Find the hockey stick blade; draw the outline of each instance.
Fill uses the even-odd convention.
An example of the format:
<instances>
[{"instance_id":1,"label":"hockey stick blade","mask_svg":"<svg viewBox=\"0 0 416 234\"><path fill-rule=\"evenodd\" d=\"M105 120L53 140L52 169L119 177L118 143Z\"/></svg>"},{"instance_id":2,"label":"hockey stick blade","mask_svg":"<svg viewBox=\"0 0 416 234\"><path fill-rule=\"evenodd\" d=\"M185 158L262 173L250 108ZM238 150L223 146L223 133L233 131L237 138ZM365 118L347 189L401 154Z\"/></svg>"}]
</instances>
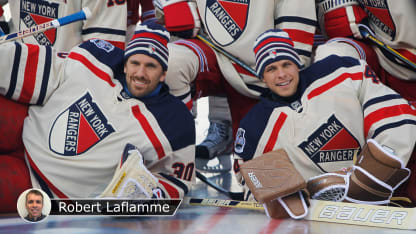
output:
<instances>
[{"instance_id":1,"label":"hockey stick blade","mask_svg":"<svg viewBox=\"0 0 416 234\"><path fill-rule=\"evenodd\" d=\"M304 218L307 220L314 221L338 223L386 228L402 229L407 230L416 230L416 223L413 221L416 220L416 208L407 208L384 206L349 203L315 200L310 200L310 205L308 211L308 215ZM262 204L255 202L229 200L213 199L189 198L189 204L191 205L208 206L256 210L260 211L264 209Z\"/></svg>"},{"instance_id":2,"label":"hockey stick blade","mask_svg":"<svg viewBox=\"0 0 416 234\"><path fill-rule=\"evenodd\" d=\"M361 35L365 38L371 41L381 48L387 51L391 54L396 58L407 65L408 65L408 68L413 69L411 70L416 71L416 63L415 63L411 61L400 53L392 48L386 44L377 39L375 36L367 26L360 24L359 27Z\"/></svg>"},{"instance_id":3,"label":"hockey stick blade","mask_svg":"<svg viewBox=\"0 0 416 234\"><path fill-rule=\"evenodd\" d=\"M46 31L50 29L56 28L62 26L81 20L85 20L91 16L91 11L87 8L83 8L82 10L73 14L60 18L41 24L33 26L15 33L8 34L0 37L0 44L5 42L12 41L32 35L38 33Z\"/></svg>"},{"instance_id":4,"label":"hockey stick blade","mask_svg":"<svg viewBox=\"0 0 416 234\"><path fill-rule=\"evenodd\" d=\"M243 192L232 192L226 189L211 181L201 173L200 172L196 170L196 174L197 178L211 187L220 192L226 195L232 199L235 200L243 200L244 194Z\"/></svg>"}]
</instances>

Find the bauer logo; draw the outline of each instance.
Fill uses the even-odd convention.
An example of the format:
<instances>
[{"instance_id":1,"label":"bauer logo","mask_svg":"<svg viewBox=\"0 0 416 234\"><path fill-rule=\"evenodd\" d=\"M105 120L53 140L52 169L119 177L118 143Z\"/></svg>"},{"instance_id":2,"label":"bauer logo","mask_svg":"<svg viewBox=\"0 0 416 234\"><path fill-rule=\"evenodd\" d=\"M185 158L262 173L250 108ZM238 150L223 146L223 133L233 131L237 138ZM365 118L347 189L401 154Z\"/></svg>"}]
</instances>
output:
<instances>
[{"instance_id":1,"label":"bauer logo","mask_svg":"<svg viewBox=\"0 0 416 234\"><path fill-rule=\"evenodd\" d=\"M59 14L58 15L59 5L60 4L47 1L31 0L20 0L20 17L19 30L22 31L36 25L42 24L58 18ZM41 45L48 45L53 46L56 40L57 29L51 29L44 32L38 33L33 36L37 43Z\"/></svg>"},{"instance_id":2,"label":"bauer logo","mask_svg":"<svg viewBox=\"0 0 416 234\"><path fill-rule=\"evenodd\" d=\"M230 44L239 38L246 27L247 23L248 14L249 10L250 0L228 0L224 1L210 0L206 1L205 17L207 29L212 39L221 46L225 46Z\"/></svg>"},{"instance_id":3,"label":"bauer logo","mask_svg":"<svg viewBox=\"0 0 416 234\"><path fill-rule=\"evenodd\" d=\"M88 91L86 94L77 100L68 108L59 115L54 122L50 131L49 142L49 146L52 151L58 154L66 156L75 156L83 153L115 131L97 104L93 101L92 97Z\"/></svg>"},{"instance_id":4,"label":"bauer logo","mask_svg":"<svg viewBox=\"0 0 416 234\"><path fill-rule=\"evenodd\" d=\"M358 141L348 130L336 117L335 115L332 115L325 124L324 123L309 136L306 141L304 141L297 147L300 147L304 153L310 157L314 162L318 164L335 162L344 161L352 161L356 150L360 148L360 145Z\"/></svg>"},{"instance_id":5,"label":"bauer logo","mask_svg":"<svg viewBox=\"0 0 416 234\"><path fill-rule=\"evenodd\" d=\"M262 185L254 173L255 172L249 172L248 175L251 181L256 188L260 188L264 187Z\"/></svg>"}]
</instances>

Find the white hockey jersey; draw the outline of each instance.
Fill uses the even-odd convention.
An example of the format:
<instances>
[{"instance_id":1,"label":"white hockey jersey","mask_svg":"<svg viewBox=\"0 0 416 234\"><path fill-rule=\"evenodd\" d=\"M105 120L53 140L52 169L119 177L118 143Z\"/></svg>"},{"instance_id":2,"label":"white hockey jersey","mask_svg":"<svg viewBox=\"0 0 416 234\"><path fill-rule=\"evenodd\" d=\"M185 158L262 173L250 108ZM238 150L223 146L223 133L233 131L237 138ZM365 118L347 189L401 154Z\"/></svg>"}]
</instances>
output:
<instances>
[{"instance_id":1,"label":"white hockey jersey","mask_svg":"<svg viewBox=\"0 0 416 234\"><path fill-rule=\"evenodd\" d=\"M123 90L123 75L124 51L105 41L92 39L71 50L67 58L50 47L19 43L8 43L0 45L0 69L2 73L0 80L0 94L17 101L33 104L29 109L29 114L24 123L23 138L28 163L32 173L32 180L35 186L39 186L45 191L50 191L56 197L89 197L100 194L111 180L127 143L135 145L143 156L146 167L159 179L159 183L166 197L180 198L185 195L194 179L195 129L193 117L183 103L168 93L168 88L164 84L161 93L153 97L137 99L128 97Z\"/></svg>"},{"instance_id":2,"label":"white hockey jersey","mask_svg":"<svg viewBox=\"0 0 416 234\"><path fill-rule=\"evenodd\" d=\"M363 6L369 17L369 26L375 33L377 38L392 48L396 50L414 63L416 63L416 31L415 27L416 17L416 1L412 0L403 0L399 1L387 0L370 1L366 0L358 0L361 5ZM374 46L379 59L380 65L391 74L399 78L406 80L416 80L416 71L411 69L405 64L393 56L388 52L383 50L376 46Z\"/></svg>"},{"instance_id":3,"label":"white hockey jersey","mask_svg":"<svg viewBox=\"0 0 416 234\"><path fill-rule=\"evenodd\" d=\"M300 73L300 83L296 99L287 102L271 93L264 96L258 104L254 106L241 122L235 138L235 151L238 158L246 161L270 151L283 148L288 154L295 167L305 179L327 172L331 172L347 167L352 166L354 154L361 150L367 139L374 139L381 144L389 148L406 164L414 148L416 140L416 110L412 107L399 95L381 83L369 66L363 61L347 57L339 57L333 55L314 64Z\"/></svg>"},{"instance_id":4,"label":"white hockey jersey","mask_svg":"<svg viewBox=\"0 0 416 234\"><path fill-rule=\"evenodd\" d=\"M196 0L200 17L204 27L205 32L213 42L221 48L249 66L255 68L255 59L253 49L254 42L258 35L269 29L278 28L285 30L293 40L295 48L305 65L309 65L313 43L313 39L317 24L316 17L314 0L270 0L266 1L258 0L233 0L229 1L207 0ZM242 94L249 97L257 98L266 86L258 78L233 62L222 54L215 51L222 74L233 87Z\"/></svg>"},{"instance_id":5,"label":"white hockey jersey","mask_svg":"<svg viewBox=\"0 0 416 234\"><path fill-rule=\"evenodd\" d=\"M12 19L12 25L11 32L20 31L35 25L39 24L80 11L83 7L88 7L92 14L90 18L84 21L79 21L40 33L22 39L22 42L43 45L49 45L53 46L59 51L68 51L82 42L94 38L99 38L110 42L120 48L124 49L127 24L127 8L126 1L110 0L49 0L13 0L9 2Z\"/></svg>"}]
</instances>

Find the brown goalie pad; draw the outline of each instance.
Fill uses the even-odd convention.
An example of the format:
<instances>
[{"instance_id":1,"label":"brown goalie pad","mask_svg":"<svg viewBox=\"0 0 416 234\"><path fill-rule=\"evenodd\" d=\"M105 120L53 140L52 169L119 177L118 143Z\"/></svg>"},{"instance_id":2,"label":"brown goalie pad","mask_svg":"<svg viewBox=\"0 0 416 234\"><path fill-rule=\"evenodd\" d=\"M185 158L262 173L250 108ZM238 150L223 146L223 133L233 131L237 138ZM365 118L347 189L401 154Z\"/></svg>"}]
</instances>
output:
<instances>
[{"instance_id":1,"label":"brown goalie pad","mask_svg":"<svg viewBox=\"0 0 416 234\"><path fill-rule=\"evenodd\" d=\"M410 169L404 168L403 163L398 157L393 155L381 147L378 143L373 140L369 140L359 156L358 156L354 171L349 178L348 189L345 199L351 202L377 204L383 204L388 203L394 190L408 178L410 174Z\"/></svg>"},{"instance_id":2,"label":"brown goalie pad","mask_svg":"<svg viewBox=\"0 0 416 234\"><path fill-rule=\"evenodd\" d=\"M287 154L284 150L280 149L281 150L272 151L244 163L240 169L242 175L248 187L253 194L256 200L262 203L266 203L280 197L292 194L302 189L306 188L306 182L300 174L294 167Z\"/></svg>"},{"instance_id":3,"label":"brown goalie pad","mask_svg":"<svg viewBox=\"0 0 416 234\"><path fill-rule=\"evenodd\" d=\"M276 219L290 218L299 219L304 217L307 215L308 211L309 202L308 198L309 196L306 190L302 190L294 193L265 203L264 206L266 212L269 217Z\"/></svg>"}]
</instances>

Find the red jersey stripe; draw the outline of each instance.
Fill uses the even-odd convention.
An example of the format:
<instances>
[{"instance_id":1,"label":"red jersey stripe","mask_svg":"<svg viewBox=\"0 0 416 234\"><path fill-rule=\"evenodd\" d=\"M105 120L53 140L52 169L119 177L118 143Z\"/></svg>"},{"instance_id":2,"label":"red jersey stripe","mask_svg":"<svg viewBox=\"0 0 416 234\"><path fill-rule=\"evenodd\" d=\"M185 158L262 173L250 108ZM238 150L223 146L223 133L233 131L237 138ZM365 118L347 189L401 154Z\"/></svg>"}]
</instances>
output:
<instances>
[{"instance_id":1,"label":"red jersey stripe","mask_svg":"<svg viewBox=\"0 0 416 234\"><path fill-rule=\"evenodd\" d=\"M179 198L179 193L176 188L164 181L160 180L159 179L159 183L163 185L166 190L171 198Z\"/></svg>"},{"instance_id":2,"label":"red jersey stripe","mask_svg":"<svg viewBox=\"0 0 416 234\"><path fill-rule=\"evenodd\" d=\"M34 90L35 88L37 69L39 58L39 46L30 44L25 44L28 48L28 54L27 56L28 58L25 69L23 85L22 90L20 96L18 100L19 102L28 103L29 103L33 95Z\"/></svg>"},{"instance_id":3,"label":"red jersey stripe","mask_svg":"<svg viewBox=\"0 0 416 234\"><path fill-rule=\"evenodd\" d=\"M359 73L344 73L327 83L321 86L316 88L310 92L307 96L307 97L309 100L327 91L332 88L341 83L345 80L349 78L350 78L353 80L361 80L362 78L362 72L357 72Z\"/></svg>"},{"instance_id":4,"label":"red jersey stripe","mask_svg":"<svg viewBox=\"0 0 416 234\"><path fill-rule=\"evenodd\" d=\"M274 125L271 135L267 143L263 152L264 153L266 153L272 151L274 146L276 142L280 131L287 117L287 114L283 112L279 115L279 116L277 120Z\"/></svg>"},{"instance_id":5,"label":"red jersey stripe","mask_svg":"<svg viewBox=\"0 0 416 234\"><path fill-rule=\"evenodd\" d=\"M26 149L25 148L25 152L28 160L31 167L42 179L48 186L52 191L55 194L60 198L68 198L68 196L67 196L51 183L46 177L39 169L33 161L28 153Z\"/></svg>"},{"instance_id":6,"label":"red jersey stripe","mask_svg":"<svg viewBox=\"0 0 416 234\"><path fill-rule=\"evenodd\" d=\"M133 114L140 124L144 130L147 136L151 142L157 153L159 159L163 158L165 155L165 153L162 145L145 116L142 114L138 105L132 106L132 110Z\"/></svg>"},{"instance_id":7,"label":"red jersey stripe","mask_svg":"<svg viewBox=\"0 0 416 234\"><path fill-rule=\"evenodd\" d=\"M68 57L70 58L78 61L85 65L86 67L98 77L103 80L107 82L111 87L115 87L115 85L111 79L111 76L107 73L102 70L89 61L87 58L80 54L75 52L71 52Z\"/></svg>"},{"instance_id":8,"label":"red jersey stripe","mask_svg":"<svg viewBox=\"0 0 416 234\"><path fill-rule=\"evenodd\" d=\"M314 33L311 33L299 30L293 29L284 29L289 35L291 39L295 42L300 42L306 44L313 45L314 41Z\"/></svg>"},{"instance_id":9,"label":"red jersey stripe","mask_svg":"<svg viewBox=\"0 0 416 234\"><path fill-rule=\"evenodd\" d=\"M400 104L402 105L398 105L387 107L382 108L375 111L367 115L364 119L364 129L365 137L367 138L369 130L373 124L383 119L384 119L397 116L404 114L408 114L416 116L416 110L412 109L408 104Z\"/></svg>"}]
</instances>

